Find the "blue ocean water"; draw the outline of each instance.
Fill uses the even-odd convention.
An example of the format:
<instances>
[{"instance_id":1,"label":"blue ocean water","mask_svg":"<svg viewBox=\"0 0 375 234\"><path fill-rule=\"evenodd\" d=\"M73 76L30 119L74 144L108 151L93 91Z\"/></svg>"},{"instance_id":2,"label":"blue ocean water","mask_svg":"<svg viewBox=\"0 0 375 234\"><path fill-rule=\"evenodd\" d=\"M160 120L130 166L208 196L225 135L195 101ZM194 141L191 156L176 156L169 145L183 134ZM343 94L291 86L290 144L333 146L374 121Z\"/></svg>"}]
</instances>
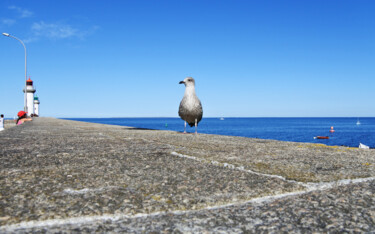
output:
<instances>
[{"instance_id":1,"label":"blue ocean water","mask_svg":"<svg viewBox=\"0 0 375 234\"><path fill-rule=\"evenodd\" d=\"M203 118L198 127L198 132L200 133L224 135L266 139L270 139L286 141L303 142L320 143L328 145L341 145L353 147L358 147L360 143L370 146L371 148L375 148L375 118L359 118L360 124L356 125L358 118L226 118L222 120L219 118ZM90 122L126 126L141 128L177 131L183 132L184 122L179 118L68 118L66 119ZM313 139L317 136L329 136L329 139ZM187 132L195 132L194 128L187 126ZM333 134L329 132L332 125L335 131Z\"/></svg>"}]
</instances>

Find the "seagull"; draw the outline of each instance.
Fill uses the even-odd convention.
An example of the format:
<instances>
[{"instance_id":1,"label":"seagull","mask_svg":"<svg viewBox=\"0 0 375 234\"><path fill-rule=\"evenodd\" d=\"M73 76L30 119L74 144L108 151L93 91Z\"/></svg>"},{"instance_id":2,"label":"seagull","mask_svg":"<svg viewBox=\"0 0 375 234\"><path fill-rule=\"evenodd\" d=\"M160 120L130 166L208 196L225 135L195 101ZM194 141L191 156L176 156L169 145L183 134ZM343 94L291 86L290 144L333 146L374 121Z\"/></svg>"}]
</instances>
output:
<instances>
[{"instance_id":1,"label":"seagull","mask_svg":"<svg viewBox=\"0 0 375 234\"><path fill-rule=\"evenodd\" d=\"M196 95L195 90L195 81L192 77L188 77L178 83L181 84L185 84L185 91L183 99L181 100L178 113L181 118L185 121L184 126L184 133L186 133L186 123L188 123L191 127L195 126L195 134L197 134L197 128L198 124L202 118L203 112L202 106L200 101Z\"/></svg>"}]
</instances>

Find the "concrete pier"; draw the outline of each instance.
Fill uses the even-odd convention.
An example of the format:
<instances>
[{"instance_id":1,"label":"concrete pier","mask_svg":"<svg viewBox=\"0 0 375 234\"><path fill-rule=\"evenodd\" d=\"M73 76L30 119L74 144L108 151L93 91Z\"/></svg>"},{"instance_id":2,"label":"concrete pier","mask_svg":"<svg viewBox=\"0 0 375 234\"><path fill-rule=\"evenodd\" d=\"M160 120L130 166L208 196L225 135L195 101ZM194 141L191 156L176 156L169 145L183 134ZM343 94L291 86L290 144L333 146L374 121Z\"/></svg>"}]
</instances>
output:
<instances>
[{"instance_id":1,"label":"concrete pier","mask_svg":"<svg viewBox=\"0 0 375 234\"><path fill-rule=\"evenodd\" d=\"M14 120L4 120L4 129L10 128L16 126L16 121Z\"/></svg>"},{"instance_id":2,"label":"concrete pier","mask_svg":"<svg viewBox=\"0 0 375 234\"><path fill-rule=\"evenodd\" d=\"M54 232L113 232L140 233L144 232L189 233L298 232L375 232L375 151L344 147L335 147L317 144L299 143L202 134L198 136L169 131L150 130L46 118L36 118L31 122L0 131L0 233Z\"/></svg>"}]
</instances>

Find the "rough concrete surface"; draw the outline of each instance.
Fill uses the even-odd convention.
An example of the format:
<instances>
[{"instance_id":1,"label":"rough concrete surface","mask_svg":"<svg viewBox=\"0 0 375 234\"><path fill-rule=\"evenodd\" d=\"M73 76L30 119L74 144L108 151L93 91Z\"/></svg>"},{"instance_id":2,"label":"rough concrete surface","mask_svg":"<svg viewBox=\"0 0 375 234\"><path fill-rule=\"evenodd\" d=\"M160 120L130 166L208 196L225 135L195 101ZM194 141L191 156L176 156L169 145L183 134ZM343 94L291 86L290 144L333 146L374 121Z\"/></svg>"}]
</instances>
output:
<instances>
[{"instance_id":1,"label":"rough concrete surface","mask_svg":"<svg viewBox=\"0 0 375 234\"><path fill-rule=\"evenodd\" d=\"M10 128L16 126L16 124L15 120L10 120L6 119L8 120L4 120L4 129Z\"/></svg>"},{"instance_id":2,"label":"rough concrete surface","mask_svg":"<svg viewBox=\"0 0 375 234\"><path fill-rule=\"evenodd\" d=\"M197 135L168 131L160 131L46 118L36 118L31 122L0 131L0 226L0 233L57 232L79 233L86 232L140 233L144 232L191 233L221 233L234 232L238 233L273 232L375 232L375 151L352 148L213 135Z\"/></svg>"}]
</instances>

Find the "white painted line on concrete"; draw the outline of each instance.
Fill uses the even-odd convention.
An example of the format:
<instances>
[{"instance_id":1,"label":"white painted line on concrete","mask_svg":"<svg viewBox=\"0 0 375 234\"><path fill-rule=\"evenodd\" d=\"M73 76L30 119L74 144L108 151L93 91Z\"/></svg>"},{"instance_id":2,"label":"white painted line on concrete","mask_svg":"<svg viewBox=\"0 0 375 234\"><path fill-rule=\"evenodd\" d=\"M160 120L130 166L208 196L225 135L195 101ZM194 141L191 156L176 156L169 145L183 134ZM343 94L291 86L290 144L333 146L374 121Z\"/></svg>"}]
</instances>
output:
<instances>
[{"instance_id":1,"label":"white painted line on concrete","mask_svg":"<svg viewBox=\"0 0 375 234\"><path fill-rule=\"evenodd\" d=\"M254 205L272 202L279 199L301 195L316 191L324 191L335 187L366 182L375 180L375 177L367 177L369 178L347 179L332 182L310 183L306 183L296 182L302 184L307 188L306 190L280 194L255 198L245 201L235 203L231 203L215 206L210 206L195 210L177 210L165 212L156 212L148 214L141 213L133 215L117 214L113 214L93 216L85 216L62 219L54 219L39 221L35 221L23 222L16 224L7 225L0 227L0 232L13 232L17 230L56 226L82 224L93 223L93 222L110 220L113 221L117 221L123 219L130 219L154 217L160 215L170 214L179 215L202 211L220 209L233 206L239 206L249 204L254 204ZM237 167L231 164L223 164L215 161L211 161L212 164L219 165L233 169L240 170L259 175L278 178L287 181L284 177L254 172L250 170L246 170L242 167ZM174 152L172 154L179 157L187 158L203 162L207 161L192 156L184 155ZM67 189L63 192L78 194L89 192L89 189L75 190Z\"/></svg>"},{"instance_id":2,"label":"white painted line on concrete","mask_svg":"<svg viewBox=\"0 0 375 234\"><path fill-rule=\"evenodd\" d=\"M269 174L261 173L246 169L242 166L239 167L232 164L225 163L221 163L217 161L211 161L204 159L198 158L194 156L185 155L175 152L171 152L172 155L177 156L182 158L186 158L194 160L201 162L207 162L211 164L228 168L242 171L257 175L280 179L288 182L295 183L296 183L303 186L307 188L306 192L317 190L321 190L333 188L333 187L338 186L347 185L351 183L360 183L375 180L375 177L371 177L354 179L345 179L337 181L330 182L310 183L305 183L293 180L289 180L282 176Z\"/></svg>"},{"instance_id":3,"label":"white painted line on concrete","mask_svg":"<svg viewBox=\"0 0 375 234\"><path fill-rule=\"evenodd\" d=\"M274 175L261 173L246 169L242 166L239 167L232 164L226 163L221 163L217 161L211 160L211 161L204 159L198 158L193 156L185 155L176 152L172 152L171 154L182 158L187 158L201 162L207 162L214 165L219 166L226 167L226 168L238 170L262 176L268 176L266 177L277 178L286 181L290 182L299 183L299 182L291 180L288 180L284 177L278 175Z\"/></svg>"},{"instance_id":4,"label":"white painted line on concrete","mask_svg":"<svg viewBox=\"0 0 375 234\"><path fill-rule=\"evenodd\" d=\"M84 194L92 192L100 192L118 188L119 187L113 186L107 186L109 187L92 188L86 188L78 190L73 189L69 188L63 190L62 193L70 194L73 195Z\"/></svg>"},{"instance_id":5,"label":"white painted line on concrete","mask_svg":"<svg viewBox=\"0 0 375 234\"><path fill-rule=\"evenodd\" d=\"M306 190L274 195L266 196L252 199L236 203L230 203L222 205L214 206L210 206L203 208L195 210L177 210L165 212L156 212L148 214L141 213L133 215L117 214L113 214L93 216L87 216L75 217L63 219L55 219L40 221L35 221L23 222L16 224L7 225L0 227L0 232L13 232L18 230L45 227L68 225L83 224L91 223L99 221L104 221L108 220L115 221L126 219L146 218L169 214L180 215L202 211L220 209L229 207L234 206L239 206L249 204L260 205L258 204L268 203L279 199L301 195L306 194L313 191L322 191L330 189L338 186L342 186L350 184L355 184L375 180L375 177L367 177L369 178L352 179L348 179L325 183L317 183L313 184L310 188Z\"/></svg>"}]
</instances>

